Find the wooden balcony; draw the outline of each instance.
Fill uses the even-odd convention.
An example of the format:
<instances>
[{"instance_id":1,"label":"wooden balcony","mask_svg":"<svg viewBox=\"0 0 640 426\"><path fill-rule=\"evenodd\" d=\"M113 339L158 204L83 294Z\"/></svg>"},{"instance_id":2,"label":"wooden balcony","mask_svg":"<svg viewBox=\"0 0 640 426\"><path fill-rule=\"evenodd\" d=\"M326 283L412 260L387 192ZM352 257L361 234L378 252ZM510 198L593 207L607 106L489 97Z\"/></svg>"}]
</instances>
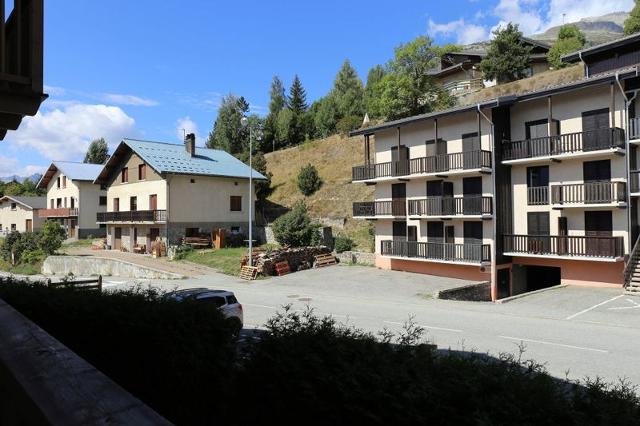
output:
<instances>
[{"instance_id":1,"label":"wooden balcony","mask_svg":"<svg viewBox=\"0 0 640 426\"><path fill-rule=\"evenodd\" d=\"M0 0L0 141L4 138L8 130L17 130L24 116L34 116L47 96L43 92L43 0L14 0L8 18L5 19L5 0Z\"/></svg>"},{"instance_id":2,"label":"wooden balcony","mask_svg":"<svg viewBox=\"0 0 640 426\"><path fill-rule=\"evenodd\" d=\"M405 200L393 200L389 201L361 202L353 202L353 218L366 218L389 217L402 217L406 216L406 204Z\"/></svg>"},{"instance_id":3,"label":"wooden balcony","mask_svg":"<svg viewBox=\"0 0 640 426\"><path fill-rule=\"evenodd\" d=\"M139 223L143 222L150 223L162 223L166 222L166 210L138 210L134 211L106 212L101 212L97 213L97 223Z\"/></svg>"},{"instance_id":4,"label":"wooden balcony","mask_svg":"<svg viewBox=\"0 0 640 426\"><path fill-rule=\"evenodd\" d=\"M40 218L61 218L78 217L78 208L56 208L54 209L41 209L37 212Z\"/></svg>"},{"instance_id":5,"label":"wooden balcony","mask_svg":"<svg viewBox=\"0 0 640 426\"><path fill-rule=\"evenodd\" d=\"M527 187L527 201L528 205L549 205L549 186L539 186L537 187Z\"/></svg>"},{"instance_id":6,"label":"wooden balcony","mask_svg":"<svg viewBox=\"0 0 640 426\"><path fill-rule=\"evenodd\" d=\"M472 195L474 196L454 197L428 197L423 199L409 200L408 204L409 216L450 218L453 217L478 217L487 218L492 216L492 200L491 196Z\"/></svg>"},{"instance_id":7,"label":"wooden balcony","mask_svg":"<svg viewBox=\"0 0 640 426\"><path fill-rule=\"evenodd\" d=\"M352 172L352 181L363 181L384 178L391 178L424 175L445 175L453 173L458 174L477 171L484 172L491 172L491 152L483 150L462 152L426 157L421 157L408 160L380 163L353 167Z\"/></svg>"},{"instance_id":8,"label":"wooden balcony","mask_svg":"<svg viewBox=\"0 0 640 426\"><path fill-rule=\"evenodd\" d=\"M608 259L621 259L624 255L624 241L623 237L604 236L549 236L519 235L505 234L503 237L504 254L513 256L524 255L539 257L579 258Z\"/></svg>"},{"instance_id":9,"label":"wooden balcony","mask_svg":"<svg viewBox=\"0 0 640 426\"><path fill-rule=\"evenodd\" d=\"M443 89L449 93L454 96L459 96L482 89L484 86L482 78L473 78L465 80L453 81L442 84Z\"/></svg>"},{"instance_id":10,"label":"wooden balcony","mask_svg":"<svg viewBox=\"0 0 640 426\"><path fill-rule=\"evenodd\" d=\"M604 206L622 207L626 206L626 182L617 182L601 181L599 182L589 182L573 184L557 184L551 185L552 205L556 208L579 207L587 207L592 206L600 208Z\"/></svg>"},{"instance_id":11,"label":"wooden balcony","mask_svg":"<svg viewBox=\"0 0 640 426\"><path fill-rule=\"evenodd\" d=\"M618 128L603 128L591 131L581 132L516 141L504 141L502 145L502 153L503 163L509 164L521 162L530 162L536 160L559 160L564 157L577 156L592 156L597 154L601 151L608 151L614 153L623 154L625 141L624 129Z\"/></svg>"},{"instance_id":12,"label":"wooden balcony","mask_svg":"<svg viewBox=\"0 0 640 426\"><path fill-rule=\"evenodd\" d=\"M483 244L465 243L461 244L434 242L421 242L398 240L383 240L381 243L381 255L387 256L411 259L433 261L445 263L455 263L480 265L491 262L490 244Z\"/></svg>"}]
</instances>

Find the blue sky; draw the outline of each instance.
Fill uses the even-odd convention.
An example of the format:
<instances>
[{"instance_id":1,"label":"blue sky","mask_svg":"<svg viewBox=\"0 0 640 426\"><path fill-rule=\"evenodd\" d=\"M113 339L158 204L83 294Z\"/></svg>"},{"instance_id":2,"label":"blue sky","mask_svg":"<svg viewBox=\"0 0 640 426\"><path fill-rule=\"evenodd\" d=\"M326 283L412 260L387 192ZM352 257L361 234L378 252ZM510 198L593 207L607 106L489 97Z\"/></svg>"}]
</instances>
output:
<instances>
[{"instance_id":1,"label":"blue sky","mask_svg":"<svg viewBox=\"0 0 640 426\"><path fill-rule=\"evenodd\" d=\"M363 79L372 65L385 62L393 55L393 48L420 35L430 34L439 42L471 42L486 39L495 26L508 21L519 23L526 34L535 33L562 22L563 12L568 21L631 8L633 0L532 0L366 1L343 1L325 0L320 2L262 1L227 2L196 0L128 0L92 1L48 0L45 6L45 82L50 96L35 118L26 118L18 131L9 133L0 146L0 176L41 171L52 160L81 160L90 140L104 136L113 147L124 136L180 143L183 128L197 133L199 145L203 143L212 126L221 96L228 93L242 95L249 100L253 112L263 114L268 104L269 84L274 74L279 75L288 87L295 73L300 76L310 102L329 91L336 72L346 57L350 59Z\"/></svg>"}]
</instances>

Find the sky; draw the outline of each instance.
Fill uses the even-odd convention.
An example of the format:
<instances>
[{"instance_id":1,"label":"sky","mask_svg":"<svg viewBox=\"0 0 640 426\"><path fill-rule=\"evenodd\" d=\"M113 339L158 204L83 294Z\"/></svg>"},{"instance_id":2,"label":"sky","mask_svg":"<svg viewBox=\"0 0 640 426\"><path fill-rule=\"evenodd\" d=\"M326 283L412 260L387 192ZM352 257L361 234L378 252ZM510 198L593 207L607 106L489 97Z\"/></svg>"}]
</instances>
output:
<instances>
[{"instance_id":1,"label":"sky","mask_svg":"<svg viewBox=\"0 0 640 426\"><path fill-rule=\"evenodd\" d=\"M254 114L265 115L269 99L269 87L273 76L278 74L288 88L295 74L299 75L310 103L329 92L336 73L344 60L349 59L364 80L371 66L385 63L392 57L394 48L421 35L430 35L438 43L456 42L464 44L488 39L492 29L507 22L518 23L525 35L537 33L566 21L631 9L634 0L465 0L431 1L327 0L311 2L276 0L247 0L243 2L194 0L117 0L101 1L45 0L45 90L49 95L35 117L26 117L17 131L9 132L0 145L0 176L41 174L52 160L82 161L90 140L104 136L112 149L125 137L181 143L184 131L196 133L198 145L203 145L213 125L221 98L228 93L245 96Z\"/></svg>"}]
</instances>

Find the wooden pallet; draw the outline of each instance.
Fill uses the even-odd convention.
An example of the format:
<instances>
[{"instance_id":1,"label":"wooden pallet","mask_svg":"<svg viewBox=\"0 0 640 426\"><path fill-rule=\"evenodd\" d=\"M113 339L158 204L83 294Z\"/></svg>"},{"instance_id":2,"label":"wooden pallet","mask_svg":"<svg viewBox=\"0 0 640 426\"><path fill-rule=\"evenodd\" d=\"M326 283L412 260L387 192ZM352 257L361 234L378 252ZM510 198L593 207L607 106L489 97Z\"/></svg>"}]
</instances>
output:
<instances>
[{"instance_id":1,"label":"wooden pallet","mask_svg":"<svg viewBox=\"0 0 640 426\"><path fill-rule=\"evenodd\" d=\"M241 279L248 280L255 280L257 276L258 268L256 267L250 266L244 265L246 266L242 266L241 271L239 276Z\"/></svg>"},{"instance_id":2,"label":"wooden pallet","mask_svg":"<svg viewBox=\"0 0 640 426\"><path fill-rule=\"evenodd\" d=\"M280 276L285 275L290 273L290 267L287 261L285 260L286 261L276 263L275 265L275 269L278 276Z\"/></svg>"},{"instance_id":3,"label":"wooden pallet","mask_svg":"<svg viewBox=\"0 0 640 426\"><path fill-rule=\"evenodd\" d=\"M315 256L315 266L317 267L321 267L333 265L337 264L337 260L336 260L335 256L334 256L330 254L323 254Z\"/></svg>"}]
</instances>

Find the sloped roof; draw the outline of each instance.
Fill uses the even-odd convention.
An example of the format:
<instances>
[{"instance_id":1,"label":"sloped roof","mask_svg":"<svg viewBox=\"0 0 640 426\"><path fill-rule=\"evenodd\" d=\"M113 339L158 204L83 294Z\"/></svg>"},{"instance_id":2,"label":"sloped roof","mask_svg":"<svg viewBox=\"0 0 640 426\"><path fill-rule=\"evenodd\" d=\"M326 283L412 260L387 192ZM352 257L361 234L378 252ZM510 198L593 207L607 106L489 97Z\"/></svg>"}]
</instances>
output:
<instances>
[{"instance_id":1,"label":"sloped roof","mask_svg":"<svg viewBox=\"0 0 640 426\"><path fill-rule=\"evenodd\" d=\"M560 58L564 62L578 62L584 57L600 53L636 43L640 42L640 32L605 43L602 43L588 48L564 55ZM611 54L616 53L612 51Z\"/></svg>"},{"instance_id":2,"label":"sloped roof","mask_svg":"<svg viewBox=\"0 0 640 426\"><path fill-rule=\"evenodd\" d=\"M44 209L47 205L47 201L46 197L41 197L19 196L14 196L4 195L0 200L1 201L10 200L21 204L29 208L34 209Z\"/></svg>"},{"instance_id":3,"label":"sloped roof","mask_svg":"<svg viewBox=\"0 0 640 426\"><path fill-rule=\"evenodd\" d=\"M57 171L59 170L70 179L76 181L89 181L93 182L97 177L102 169L103 165L63 161L53 161L38 183L38 188L46 188Z\"/></svg>"},{"instance_id":4,"label":"sloped roof","mask_svg":"<svg viewBox=\"0 0 640 426\"><path fill-rule=\"evenodd\" d=\"M153 169L160 174L178 174L243 178L250 178L250 168L245 164L227 152L220 150L197 147L193 158L186 150L184 145L161 142L137 140L133 139L124 139L117 148L96 179L97 184L107 179L111 171L121 159L126 150L130 149L138 155ZM252 177L256 179L266 180L265 176L253 170Z\"/></svg>"}]
</instances>

